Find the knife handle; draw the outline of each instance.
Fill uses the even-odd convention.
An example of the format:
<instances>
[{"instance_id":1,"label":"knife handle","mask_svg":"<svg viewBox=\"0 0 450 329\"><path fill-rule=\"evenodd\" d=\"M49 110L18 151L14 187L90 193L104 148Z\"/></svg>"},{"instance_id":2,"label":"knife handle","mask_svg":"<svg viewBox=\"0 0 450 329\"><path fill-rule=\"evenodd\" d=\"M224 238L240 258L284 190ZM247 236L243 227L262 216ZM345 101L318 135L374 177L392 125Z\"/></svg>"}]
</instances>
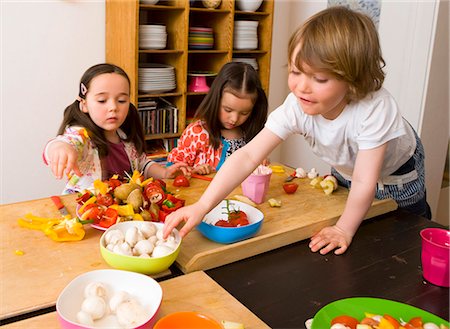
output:
<instances>
[{"instance_id":1,"label":"knife handle","mask_svg":"<svg viewBox=\"0 0 450 329\"><path fill-rule=\"evenodd\" d=\"M57 208L58 210L64 207L64 206L59 196L51 196L51 199Z\"/></svg>"}]
</instances>

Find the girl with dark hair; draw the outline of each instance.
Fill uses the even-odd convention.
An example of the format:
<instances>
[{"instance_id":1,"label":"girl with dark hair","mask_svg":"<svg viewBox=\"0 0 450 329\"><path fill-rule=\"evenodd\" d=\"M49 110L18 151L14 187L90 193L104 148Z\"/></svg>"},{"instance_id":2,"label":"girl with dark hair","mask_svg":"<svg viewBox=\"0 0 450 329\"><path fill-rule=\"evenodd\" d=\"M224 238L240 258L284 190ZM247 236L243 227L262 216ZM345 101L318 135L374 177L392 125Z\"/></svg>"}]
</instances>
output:
<instances>
[{"instance_id":1,"label":"girl with dark hair","mask_svg":"<svg viewBox=\"0 0 450 329\"><path fill-rule=\"evenodd\" d=\"M135 106L130 103L130 79L124 70L117 66L105 63L94 65L85 72L80 81L78 98L64 110L64 117L56 138L47 143L43 154L44 162L49 166L57 179L61 179L65 173L69 179L63 194L79 192L92 187L95 179L105 180L116 174L124 176L127 172L130 176L135 169L141 172L147 177L164 178L173 177L179 170L188 175L188 169L183 162L169 168L165 168L147 159L144 149L145 141L142 126Z\"/></svg>"},{"instance_id":2,"label":"girl with dark hair","mask_svg":"<svg viewBox=\"0 0 450 329\"><path fill-rule=\"evenodd\" d=\"M231 62L224 65L213 82L209 91L195 113L195 120L185 130L181 136L177 147L172 150L168 157L169 164L183 162L193 167L192 172L200 174L208 174L219 169L228 156L247 143L263 128L267 117L268 105L266 94L262 88L258 75L251 65L239 62Z\"/></svg>"}]
</instances>

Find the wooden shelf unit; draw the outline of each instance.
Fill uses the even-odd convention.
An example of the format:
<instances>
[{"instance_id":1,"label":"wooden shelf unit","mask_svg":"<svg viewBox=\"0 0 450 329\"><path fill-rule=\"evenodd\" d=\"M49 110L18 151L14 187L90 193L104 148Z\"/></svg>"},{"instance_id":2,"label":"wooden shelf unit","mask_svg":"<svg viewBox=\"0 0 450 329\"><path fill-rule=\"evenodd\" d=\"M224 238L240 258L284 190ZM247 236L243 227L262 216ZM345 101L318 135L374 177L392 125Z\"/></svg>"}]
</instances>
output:
<instances>
[{"instance_id":1,"label":"wooden shelf unit","mask_svg":"<svg viewBox=\"0 0 450 329\"><path fill-rule=\"evenodd\" d=\"M191 1L187 0L161 0L155 5L142 4L137 0L106 0L106 61L118 65L127 71L131 81L131 100L137 107L139 99L163 97L178 108L178 132L174 134L154 134L146 136L146 140L172 138L176 138L182 133L186 126L187 113L193 113L206 93L199 93L187 92L190 79L187 72L194 71L209 71L218 72L223 65L235 57L255 57L258 63L260 77L264 90L268 93L269 89L270 63L274 0L265 0L257 12L245 12L237 10L235 0L223 0L218 8L214 9L202 8L200 0L195 1L195 7L190 7ZM139 63L158 63L170 65L175 67L176 89L166 93L157 94L149 93L143 93L138 90L138 73ZM258 20L258 50L233 50L233 33L235 20ZM164 24L168 32L166 49L158 50L139 49L139 26L145 24ZM212 27L214 32L214 49L202 50L189 49L188 41L189 27Z\"/></svg>"}]
</instances>

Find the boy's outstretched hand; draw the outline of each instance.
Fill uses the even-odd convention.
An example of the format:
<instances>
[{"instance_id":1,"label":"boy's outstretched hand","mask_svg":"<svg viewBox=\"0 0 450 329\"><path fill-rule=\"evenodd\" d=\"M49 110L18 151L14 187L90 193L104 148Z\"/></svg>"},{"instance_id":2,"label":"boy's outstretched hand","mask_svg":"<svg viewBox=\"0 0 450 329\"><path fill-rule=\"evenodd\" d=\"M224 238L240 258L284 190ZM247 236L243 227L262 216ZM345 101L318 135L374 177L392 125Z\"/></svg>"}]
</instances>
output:
<instances>
[{"instance_id":1,"label":"boy's outstretched hand","mask_svg":"<svg viewBox=\"0 0 450 329\"><path fill-rule=\"evenodd\" d=\"M196 226L201 222L208 210L204 207L198 202L191 205L183 207L169 214L166 218L164 223L163 234L163 238L166 239L175 227L176 228L181 222L185 222L184 223L183 227L179 230L181 238L185 236Z\"/></svg>"},{"instance_id":2,"label":"boy's outstretched hand","mask_svg":"<svg viewBox=\"0 0 450 329\"><path fill-rule=\"evenodd\" d=\"M352 236L350 236L340 228L335 225L333 226L325 227L319 232L312 236L309 245L311 251L316 252L320 250L320 254L324 255L333 250L336 249L334 253L337 255L343 254L348 248L352 240Z\"/></svg>"},{"instance_id":3,"label":"boy's outstretched hand","mask_svg":"<svg viewBox=\"0 0 450 329\"><path fill-rule=\"evenodd\" d=\"M48 163L54 176L58 179L62 179L65 173L67 175L72 171L79 176L83 176L78 166L77 160L78 154L76 150L70 145L66 143L58 141L54 141L49 145L48 154Z\"/></svg>"}]
</instances>

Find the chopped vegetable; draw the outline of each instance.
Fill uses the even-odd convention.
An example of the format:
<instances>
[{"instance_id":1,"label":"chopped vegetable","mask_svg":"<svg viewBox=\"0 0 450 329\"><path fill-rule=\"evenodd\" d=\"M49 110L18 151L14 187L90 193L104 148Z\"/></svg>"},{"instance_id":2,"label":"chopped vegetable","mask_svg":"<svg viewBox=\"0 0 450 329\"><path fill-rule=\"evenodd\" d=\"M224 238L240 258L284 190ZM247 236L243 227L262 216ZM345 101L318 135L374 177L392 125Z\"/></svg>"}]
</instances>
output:
<instances>
[{"instance_id":1,"label":"chopped vegetable","mask_svg":"<svg viewBox=\"0 0 450 329\"><path fill-rule=\"evenodd\" d=\"M281 207L281 200L279 200L271 198L271 199L268 200L269 205L272 207Z\"/></svg>"}]
</instances>

